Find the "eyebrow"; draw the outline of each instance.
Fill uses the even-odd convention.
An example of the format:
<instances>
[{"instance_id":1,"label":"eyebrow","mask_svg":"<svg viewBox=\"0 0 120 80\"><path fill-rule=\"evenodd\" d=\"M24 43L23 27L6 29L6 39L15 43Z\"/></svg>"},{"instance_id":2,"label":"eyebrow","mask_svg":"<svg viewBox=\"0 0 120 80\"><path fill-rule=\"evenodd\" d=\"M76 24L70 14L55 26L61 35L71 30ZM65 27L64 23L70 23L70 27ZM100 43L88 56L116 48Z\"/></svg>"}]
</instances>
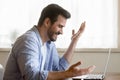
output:
<instances>
[{"instance_id":1,"label":"eyebrow","mask_svg":"<svg viewBox=\"0 0 120 80\"><path fill-rule=\"evenodd\" d=\"M63 25L59 24L60 27L65 27Z\"/></svg>"}]
</instances>

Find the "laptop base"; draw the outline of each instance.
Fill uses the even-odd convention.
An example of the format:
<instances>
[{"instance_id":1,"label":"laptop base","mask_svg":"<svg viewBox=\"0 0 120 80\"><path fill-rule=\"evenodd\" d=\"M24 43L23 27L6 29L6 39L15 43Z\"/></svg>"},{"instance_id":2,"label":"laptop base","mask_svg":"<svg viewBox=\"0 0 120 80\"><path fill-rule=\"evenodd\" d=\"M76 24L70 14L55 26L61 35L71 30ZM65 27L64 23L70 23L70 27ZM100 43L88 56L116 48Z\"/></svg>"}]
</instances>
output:
<instances>
[{"instance_id":1,"label":"laptop base","mask_svg":"<svg viewBox=\"0 0 120 80\"><path fill-rule=\"evenodd\" d=\"M72 80L104 80L104 78L106 77L101 74L91 74L87 75L83 77L84 76L73 77Z\"/></svg>"},{"instance_id":2,"label":"laptop base","mask_svg":"<svg viewBox=\"0 0 120 80\"><path fill-rule=\"evenodd\" d=\"M74 80L105 80L103 79L71 79Z\"/></svg>"}]
</instances>

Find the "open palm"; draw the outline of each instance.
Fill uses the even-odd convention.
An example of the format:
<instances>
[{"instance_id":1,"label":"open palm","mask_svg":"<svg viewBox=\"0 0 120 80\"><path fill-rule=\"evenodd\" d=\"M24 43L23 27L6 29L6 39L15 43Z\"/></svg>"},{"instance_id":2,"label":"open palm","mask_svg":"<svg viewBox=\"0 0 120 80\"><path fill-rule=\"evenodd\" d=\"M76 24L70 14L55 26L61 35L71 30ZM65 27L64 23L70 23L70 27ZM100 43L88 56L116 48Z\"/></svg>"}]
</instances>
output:
<instances>
[{"instance_id":1,"label":"open palm","mask_svg":"<svg viewBox=\"0 0 120 80\"><path fill-rule=\"evenodd\" d=\"M80 27L77 33L76 34L74 30L72 30L72 38L70 39L74 40L78 40L81 35L84 31L85 27L85 22L83 22Z\"/></svg>"}]
</instances>

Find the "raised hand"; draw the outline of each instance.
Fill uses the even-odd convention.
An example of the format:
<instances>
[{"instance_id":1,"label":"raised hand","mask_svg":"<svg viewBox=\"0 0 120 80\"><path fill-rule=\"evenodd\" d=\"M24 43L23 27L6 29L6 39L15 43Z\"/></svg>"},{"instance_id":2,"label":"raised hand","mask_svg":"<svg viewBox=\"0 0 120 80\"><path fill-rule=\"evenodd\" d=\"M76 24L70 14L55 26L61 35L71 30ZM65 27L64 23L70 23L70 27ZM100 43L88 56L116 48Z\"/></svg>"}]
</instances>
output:
<instances>
[{"instance_id":1,"label":"raised hand","mask_svg":"<svg viewBox=\"0 0 120 80\"><path fill-rule=\"evenodd\" d=\"M72 30L72 38L71 39L73 40L75 40L73 39L78 40L81 35L84 31L85 27L85 22L83 22L80 27L77 33L74 32L76 31Z\"/></svg>"},{"instance_id":2,"label":"raised hand","mask_svg":"<svg viewBox=\"0 0 120 80\"><path fill-rule=\"evenodd\" d=\"M80 36L83 32L85 28L85 22L83 22L80 27L77 33L75 33L74 29L72 32L72 39L71 37L72 40L67 50L64 55L65 59L69 62L71 61L73 54L73 52L77 44L77 42Z\"/></svg>"}]
</instances>

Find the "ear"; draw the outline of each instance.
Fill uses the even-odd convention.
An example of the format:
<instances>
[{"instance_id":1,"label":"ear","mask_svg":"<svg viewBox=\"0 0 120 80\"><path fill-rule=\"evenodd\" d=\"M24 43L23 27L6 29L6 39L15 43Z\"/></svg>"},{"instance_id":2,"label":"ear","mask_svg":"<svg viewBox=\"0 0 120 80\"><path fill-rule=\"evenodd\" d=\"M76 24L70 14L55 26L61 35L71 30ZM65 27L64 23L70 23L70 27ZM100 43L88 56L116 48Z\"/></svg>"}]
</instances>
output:
<instances>
[{"instance_id":1,"label":"ear","mask_svg":"<svg viewBox=\"0 0 120 80\"><path fill-rule=\"evenodd\" d=\"M44 23L45 27L49 27L51 23L50 19L48 18L47 17L44 21Z\"/></svg>"}]
</instances>

